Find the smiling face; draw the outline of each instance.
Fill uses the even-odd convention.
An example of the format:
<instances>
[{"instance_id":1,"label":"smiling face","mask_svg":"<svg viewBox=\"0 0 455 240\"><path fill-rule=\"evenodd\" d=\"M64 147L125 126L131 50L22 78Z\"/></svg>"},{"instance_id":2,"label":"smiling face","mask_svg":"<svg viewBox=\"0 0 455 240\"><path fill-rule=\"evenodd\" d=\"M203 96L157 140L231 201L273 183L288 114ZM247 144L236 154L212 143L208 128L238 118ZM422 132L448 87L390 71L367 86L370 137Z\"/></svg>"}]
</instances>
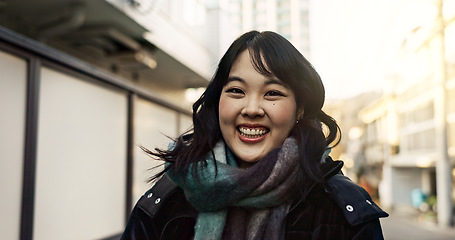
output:
<instances>
[{"instance_id":1,"label":"smiling face","mask_svg":"<svg viewBox=\"0 0 455 240\"><path fill-rule=\"evenodd\" d=\"M231 69L226 85L223 87L219 103L219 122L223 138L227 145L237 158L240 167L248 167L255 163L268 154L273 149L281 145L288 136L296 121L297 117L297 109L294 92L281 81L273 76L268 76L258 73L252 64L250 58L249 51L245 50L238 56Z\"/></svg>"}]
</instances>

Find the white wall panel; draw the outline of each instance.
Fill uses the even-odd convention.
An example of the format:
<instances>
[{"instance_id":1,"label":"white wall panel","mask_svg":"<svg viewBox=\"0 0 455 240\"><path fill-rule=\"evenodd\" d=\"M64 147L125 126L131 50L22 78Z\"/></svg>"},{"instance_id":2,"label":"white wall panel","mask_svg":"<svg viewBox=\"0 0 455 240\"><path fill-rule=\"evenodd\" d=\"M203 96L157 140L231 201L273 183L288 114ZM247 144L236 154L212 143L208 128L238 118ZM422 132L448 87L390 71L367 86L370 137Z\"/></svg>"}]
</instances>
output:
<instances>
[{"instance_id":1,"label":"white wall panel","mask_svg":"<svg viewBox=\"0 0 455 240\"><path fill-rule=\"evenodd\" d=\"M1 75L0 80L0 193L0 213L1 239L19 239L20 227L22 184L22 176L25 127L26 99L26 86L27 66L26 61L0 51L0 71Z\"/></svg>"},{"instance_id":2,"label":"white wall panel","mask_svg":"<svg viewBox=\"0 0 455 240\"><path fill-rule=\"evenodd\" d=\"M192 128L193 124L192 119L192 117L184 114L181 114L180 117L180 126L179 124L180 133L178 134L181 134L185 132L191 128Z\"/></svg>"},{"instance_id":3,"label":"white wall panel","mask_svg":"<svg viewBox=\"0 0 455 240\"><path fill-rule=\"evenodd\" d=\"M167 136L174 138L177 137L177 120L178 116L177 112L140 98L138 98L135 103L134 118L135 119L134 126L134 145L133 182L133 198L132 196L133 205L140 197L144 192L150 188L150 184L147 184L147 180L156 173L162 169L161 167L150 171L150 169L162 163L162 162L154 160L145 154L139 147L140 146L146 147L148 149L153 150L157 147L166 149L171 140Z\"/></svg>"},{"instance_id":4,"label":"white wall panel","mask_svg":"<svg viewBox=\"0 0 455 240\"><path fill-rule=\"evenodd\" d=\"M34 239L38 240L85 239L97 239L123 231L125 215L126 173L127 119L127 99L126 94L95 84L90 83L48 68L42 68L41 72L40 105L39 109L36 196L34 222Z\"/></svg>"}]
</instances>

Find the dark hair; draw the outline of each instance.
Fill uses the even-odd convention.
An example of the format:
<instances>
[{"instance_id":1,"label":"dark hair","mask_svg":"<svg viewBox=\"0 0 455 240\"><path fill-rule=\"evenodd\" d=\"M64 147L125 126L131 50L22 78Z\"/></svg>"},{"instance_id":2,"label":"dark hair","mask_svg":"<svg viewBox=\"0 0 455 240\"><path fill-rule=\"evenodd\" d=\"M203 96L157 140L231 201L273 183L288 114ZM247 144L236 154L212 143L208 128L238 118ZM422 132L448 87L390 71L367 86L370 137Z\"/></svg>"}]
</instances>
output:
<instances>
[{"instance_id":1,"label":"dark hair","mask_svg":"<svg viewBox=\"0 0 455 240\"><path fill-rule=\"evenodd\" d=\"M319 167L320 160L324 152L337 138L337 134L340 129L335 120L322 111L325 97L325 91L320 77L313 67L305 58L288 40L276 33L268 31L263 32L251 31L242 35L234 41L220 61L214 77L203 94L193 105L193 129L175 140L175 148L168 150L157 149L153 152L145 149L147 153L169 163L166 169L153 177L157 178L170 169L185 175L190 169L194 173L201 164L192 164L198 162L205 163L205 155L213 150L215 145L222 137L218 119L218 109L221 92L227 81L233 63L244 50L248 50L255 68L260 73L266 75L273 75L289 86L294 92L298 110L304 110L303 116L299 116L299 120L290 133L295 137L299 145L299 152L303 176L319 182L323 179ZM323 133L322 122L327 126L327 136ZM339 137L335 144L339 144Z\"/></svg>"}]
</instances>

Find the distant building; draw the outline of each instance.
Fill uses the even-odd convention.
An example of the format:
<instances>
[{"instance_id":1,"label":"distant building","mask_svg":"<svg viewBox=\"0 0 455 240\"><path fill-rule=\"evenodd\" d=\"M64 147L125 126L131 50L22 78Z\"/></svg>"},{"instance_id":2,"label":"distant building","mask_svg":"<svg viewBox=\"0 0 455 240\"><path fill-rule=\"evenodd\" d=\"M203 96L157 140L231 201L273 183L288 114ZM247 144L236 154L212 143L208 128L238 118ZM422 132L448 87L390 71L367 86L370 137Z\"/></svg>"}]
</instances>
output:
<instances>
[{"instance_id":1,"label":"distant building","mask_svg":"<svg viewBox=\"0 0 455 240\"><path fill-rule=\"evenodd\" d=\"M242 32L253 30L266 31L264 30L276 31L285 37L305 56L309 56L309 0L266 0L262 1L252 0L227 0L227 7L232 23Z\"/></svg>"},{"instance_id":2,"label":"distant building","mask_svg":"<svg viewBox=\"0 0 455 240\"><path fill-rule=\"evenodd\" d=\"M390 208L404 206L412 207L412 191L417 190L422 191L426 196L437 196L437 220L441 226L450 226L453 222L454 181L455 177L454 163L455 157L455 49L455 23L454 19L455 13L439 5L439 14L433 23L414 29L404 41L402 47L402 58L401 65L397 72L386 80L389 84L382 99L363 109L359 116L367 126L367 133L371 143L367 145L366 158L382 158L384 162L383 179L380 191L382 205Z\"/></svg>"},{"instance_id":3,"label":"distant building","mask_svg":"<svg viewBox=\"0 0 455 240\"><path fill-rule=\"evenodd\" d=\"M345 161L343 172L350 177L354 181L358 182L362 179L367 180L369 185L375 190L370 194L377 196L376 190L382 175L382 168L383 160L382 155L376 155L375 158L366 158L368 147L371 142L367 138L369 129L367 127L359 117L358 114L361 109L380 98L381 92L366 92L350 98L337 100L327 100L324 106L323 110L335 119L340 126L342 135L340 144L332 150L331 157Z\"/></svg>"}]
</instances>

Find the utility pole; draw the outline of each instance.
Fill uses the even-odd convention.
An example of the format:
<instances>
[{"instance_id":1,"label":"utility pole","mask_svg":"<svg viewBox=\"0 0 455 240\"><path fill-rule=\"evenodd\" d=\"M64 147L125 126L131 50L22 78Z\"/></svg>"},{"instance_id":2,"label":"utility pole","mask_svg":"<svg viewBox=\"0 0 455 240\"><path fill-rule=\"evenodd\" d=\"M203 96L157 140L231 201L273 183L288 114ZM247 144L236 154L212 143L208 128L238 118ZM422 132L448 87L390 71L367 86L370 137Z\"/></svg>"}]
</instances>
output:
<instances>
[{"instance_id":1,"label":"utility pole","mask_svg":"<svg viewBox=\"0 0 455 240\"><path fill-rule=\"evenodd\" d=\"M451 179L451 170L452 168L450 158L448 154L447 125L447 96L446 83L448 78L445 54L445 21L443 15L443 0L437 0L438 15L436 23L437 25L437 33L433 42L435 49L435 58L436 62L435 77L436 82L434 103L435 109L436 141L437 152L436 167L437 209L438 225L444 228L451 227L452 223L452 213L453 209L451 195L452 182Z\"/></svg>"}]
</instances>

